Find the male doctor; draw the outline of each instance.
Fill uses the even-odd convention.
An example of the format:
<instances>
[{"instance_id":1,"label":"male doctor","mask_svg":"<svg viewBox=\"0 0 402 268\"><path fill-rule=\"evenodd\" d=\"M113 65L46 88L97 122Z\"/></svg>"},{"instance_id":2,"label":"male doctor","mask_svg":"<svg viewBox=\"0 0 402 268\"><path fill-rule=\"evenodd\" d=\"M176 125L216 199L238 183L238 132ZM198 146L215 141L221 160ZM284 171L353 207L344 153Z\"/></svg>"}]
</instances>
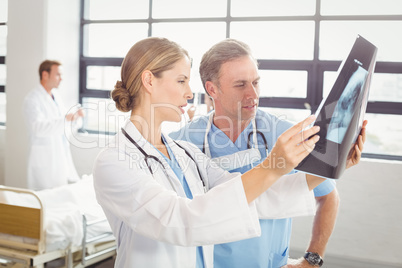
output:
<instances>
[{"instance_id":1,"label":"male doctor","mask_svg":"<svg viewBox=\"0 0 402 268\"><path fill-rule=\"evenodd\" d=\"M30 147L27 174L27 180L28 188L34 190L39 190L57 187L63 185L77 181L79 178L72 160L69 143L65 134L65 121L69 124L75 123L84 114L81 109L74 113L65 114L64 108L61 100L54 89L57 89L62 79L61 63L57 61L44 60L40 65L39 69L40 83L28 93L24 100L23 110L30 138ZM73 127L70 125L66 125L66 127Z\"/></svg>"},{"instance_id":2,"label":"male doctor","mask_svg":"<svg viewBox=\"0 0 402 268\"><path fill-rule=\"evenodd\" d=\"M200 74L204 88L213 101L215 110L205 116L198 117L178 131L170 134L171 138L187 140L195 144L222 167L231 172L239 172L244 173L262 161L273 147L279 135L291 126L289 122L281 120L274 116L257 109L259 96L259 78L257 63L246 44L232 39L226 39L213 46L210 50L205 53L200 64ZM339 200L334 181L326 180L313 190L316 201L316 214L310 244L304 257L295 260L293 265L287 264L292 218L265 219L260 217L261 233L260 237L230 243L215 245L214 252L214 268L227 268L262 267L266 268L293 267L317 267L322 266L323 262L322 258L328 241L333 230L338 210ZM359 138L359 149L348 163L348 167L357 164L360 158L365 136ZM267 206L257 200L257 208ZM277 191L286 191L289 189L277 189ZM278 165L282 163L272 163Z\"/></svg>"}]
</instances>

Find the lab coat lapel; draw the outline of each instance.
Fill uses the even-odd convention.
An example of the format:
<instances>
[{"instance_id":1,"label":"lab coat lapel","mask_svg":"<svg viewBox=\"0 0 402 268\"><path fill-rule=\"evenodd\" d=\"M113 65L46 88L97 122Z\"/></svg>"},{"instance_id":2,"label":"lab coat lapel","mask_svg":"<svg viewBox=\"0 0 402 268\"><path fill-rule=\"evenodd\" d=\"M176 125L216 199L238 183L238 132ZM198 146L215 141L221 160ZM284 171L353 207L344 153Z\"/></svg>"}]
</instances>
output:
<instances>
[{"instance_id":1,"label":"lab coat lapel","mask_svg":"<svg viewBox=\"0 0 402 268\"><path fill-rule=\"evenodd\" d=\"M157 168L154 177L157 181L166 186L169 187L170 183L172 183L174 188L172 190L176 191L178 195L182 197L186 197L183 187L172 169L165 159L157 149L145 139L131 121L128 119L125 123L123 127L126 131L137 144L149 155L155 156L157 158L161 161L169 178L167 178L163 171L161 166ZM128 151L133 153L137 153L141 154L141 159L145 158L138 150L129 140L122 136L122 138L126 140L126 144L129 148L133 149ZM148 168L145 164L145 168L148 169Z\"/></svg>"},{"instance_id":2,"label":"lab coat lapel","mask_svg":"<svg viewBox=\"0 0 402 268\"><path fill-rule=\"evenodd\" d=\"M185 151L176 144L168 135L164 135L165 138L172 151L175 155L177 160L178 161L191 192L193 196L200 194L204 192L203 185L198 173L196 163L190 158L188 156Z\"/></svg>"},{"instance_id":3,"label":"lab coat lapel","mask_svg":"<svg viewBox=\"0 0 402 268\"><path fill-rule=\"evenodd\" d=\"M47 114L52 115L62 116L62 113L61 108L58 103L56 103L53 99L47 92L44 87L40 84L39 85L37 89L37 90L41 98L45 100L41 103L43 103L47 106L43 108L47 109L46 110Z\"/></svg>"}]
</instances>

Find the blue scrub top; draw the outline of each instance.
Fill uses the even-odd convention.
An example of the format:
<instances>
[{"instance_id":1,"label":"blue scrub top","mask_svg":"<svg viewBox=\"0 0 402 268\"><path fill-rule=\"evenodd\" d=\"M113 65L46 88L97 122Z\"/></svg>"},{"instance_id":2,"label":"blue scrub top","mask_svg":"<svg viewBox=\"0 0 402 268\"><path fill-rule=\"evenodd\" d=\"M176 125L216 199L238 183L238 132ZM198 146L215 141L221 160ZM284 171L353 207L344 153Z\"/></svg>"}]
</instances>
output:
<instances>
[{"instance_id":1,"label":"blue scrub top","mask_svg":"<svg viewBox=\"0 0 402 268\"><path fill-rule=\"evenodd\" d=\"M215 245L214 250L214 268L258 267L277 268L287 264L292 222L291 218L271 220L260 219L261 231L261 236L259 237L228 243ZM218 128L212 124L210 132L208 134L208 142L212 158L228 155L243 150L247 149L248 134L253 131L251 122L234 143ZM259 110L256 115L256 121L257 129L262 132L266 139L269 151L271 150L277 139L282 133L292 126L291 122L281 120L274 116ZM178 131L170 134L173 139L179 139L186 140L193 143L203 151L203 146L206 128L208 120L208 116L204 116L196 119ZM314 189L315 196L321 196L329 194L335 187L335 181L331 180L327 180ZM261 160L253 163L254 166L260 163L267 155L265 151L264 141L261 135L257 135L258 148L261 154ZM253 167L250 165L246 165L242 167L231 171L244 173ZM249 142L253 142L252 136Z\"/></svg>"},{"instance_id":2,"label":"blue scrub top","mask_svg":"<svg viewBox=\"0 0 402 268\"><path fill-rule=\"evenodd\" d=\"M162 153L158 150L160 154L164 157L167 162L172 169L182 185L187 198L192 199L193 199L193 196L190 190L182 170L177 161L171 149L168 145L165 139L162 134L162 139L167 149L170 159L168 158ZM204 268L203 251L202 247L198 245L196 255L196 267L199 268Z\"/></svg>"}]
</instances>

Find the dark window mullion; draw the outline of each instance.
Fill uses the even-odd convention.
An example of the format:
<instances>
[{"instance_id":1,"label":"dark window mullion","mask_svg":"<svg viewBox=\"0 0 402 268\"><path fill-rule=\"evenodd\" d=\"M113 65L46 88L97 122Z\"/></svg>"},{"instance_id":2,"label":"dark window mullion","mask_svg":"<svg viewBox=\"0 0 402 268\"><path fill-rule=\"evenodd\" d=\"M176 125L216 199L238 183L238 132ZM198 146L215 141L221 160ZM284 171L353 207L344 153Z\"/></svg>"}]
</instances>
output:
<instances>
[{"instance_id":1,"label":"dark window mullion","mask_svg":"<svg viewBox=\"0 0 402 268\"><path fill-rule=\"evenodd\" d=\"M81 94L81 98L110 98L110 92L112 91L104 90L97 90L87 89Z\"/></svg>"},{"instance_id":2,"label":"dark window mullion","mask_svg":"<svg viewBox=\"0 0 402 268\"><path fill-rule=\"evenodd\" d=\"M398 102L390 102L376 101L370 102L369 100L367 107L367 113L385 114L402 115L402 102L396 103Z\"/></svg>"},{"instance_id":3,"label":"dark window mullion","mask_svg":"<svg viewBox=\"0 0 402 268\"><path fill-rule=\"evenodd\" d=\"M280 108L301 109L305 109L305 107L306 99L302 98L293 98L273 97L260 97L259 100L259 107Z\"/></svg>"},{"instance_id":4,"label":"dark window mullion","mask_svg":"<svg viewBox=\"0 0 402 268\"><path fill-rule=\"evenodd\" d=\"M82 57L82 61L83 65L88 66L96 65L97 66L121 66L121 64L123 60L123 58L116 57L116 58L111 57L107 58L97 57Z\"/></svg>"}]
</instances>

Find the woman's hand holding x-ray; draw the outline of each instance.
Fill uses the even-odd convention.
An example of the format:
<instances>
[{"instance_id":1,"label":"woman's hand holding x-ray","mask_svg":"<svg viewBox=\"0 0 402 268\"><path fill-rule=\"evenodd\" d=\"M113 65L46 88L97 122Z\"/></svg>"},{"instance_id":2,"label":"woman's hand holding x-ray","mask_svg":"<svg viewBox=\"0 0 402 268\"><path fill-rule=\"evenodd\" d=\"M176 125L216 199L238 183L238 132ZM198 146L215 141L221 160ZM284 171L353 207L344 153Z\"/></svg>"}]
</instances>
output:
<instances>
[{"instance_id":1,"label":"woman's hand holding x-ray","mask_svg":"<svg viewBox=\"0 0 402 268\"><path fill-rule=\"evenodd\" d=\"M281 177L285 175L295 168L313 149L316 143L319 139L319 135L314 135L319 131L319 127L315 126L311 128L305 129L308 126L315 120L315 116L311 116L289 129L280 136L269 155L259 165L243 174L242 177L243 185L247 199L249 203L255 199L264 191L265 191Z\"/></svg>"},{"instance_id":2,"label":"woman's hand holding x-ray","mask_svg":"<svg viewBox=\"0 0 402 268\"><path fill-rule=\"evenodd\" d=\"M312 115L292 127L280 135L275 145L266 160L268 160L270 164L270 168L276 172L281 176L286 174L293 170L314 148L316 143L319 139L319 135L314 135L319 131L319 127L316 126L306 129L305 128L315 121L315 116Z\"/></svg>"},{"instance_id":3,"label":"woman's hand holding x-ray","mask_svg":"<svg viewBox=\"0 0 402 268\"><path fill-rule=\"evenodd\" d=\"M347 162L346 168L349 168L359 163L359 161L360 161L363 149L366 138L366 127L368 123L367 119L366 121L365 119L362 126L362 128L355 144L354 145L354 149L352 153L348 159Z\"/></svg>"}]
</instances>

